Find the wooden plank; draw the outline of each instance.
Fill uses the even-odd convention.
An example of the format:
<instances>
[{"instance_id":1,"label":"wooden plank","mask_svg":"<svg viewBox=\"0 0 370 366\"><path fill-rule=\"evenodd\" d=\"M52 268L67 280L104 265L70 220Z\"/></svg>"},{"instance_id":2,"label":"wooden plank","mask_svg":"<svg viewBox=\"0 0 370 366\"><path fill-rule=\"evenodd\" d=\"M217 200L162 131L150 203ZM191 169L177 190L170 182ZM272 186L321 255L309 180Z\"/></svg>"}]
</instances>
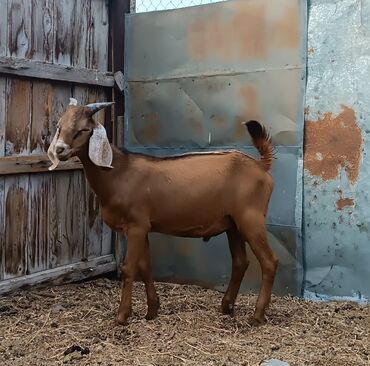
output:
<instances>
[{"instance_id":1,"label":"wooden plank","mask_svg":"<svg viewBox=\"0 0 370 366\"><path fill-rule=\"evenodd\" d=\"M27 195L28 189L28 175L20 175L16 176L8 176L5 180L5 210L6 214L5 247L5 254L4 252L5 262L4 264L5 268L4 279L25 275L26 271L26 259L27 219L29 214L28 209Z\"/></svg>"},{"instance_id":2,"label":"wooden plank","mask_svg":"<svg viewBox=\"0 0 370 366\"><path fill-rule=\"evenodd\" d=\"M85 67L87 66L89 54L88 47L88 32L90 13L89 0L59 0L54 2L55 40L55 55L54 59L55 63L73 66L74 65Z\"/></svg>"},{"instance_id":3,"label":"wooden plank","mask_svg":"<svg viewBox=\"0 0 370 366\"><path fill-rule=\"evenodd\" d=\"M101 255L105 255L114 253L113 244L113 236L114 236L112 231L102 220L102 246Z\"/></svg>"},{"instance_id":4,"label":"wooden plank","mask_svg":"<svg viewBox=\"0 0 370 366\"><path fill-rule=\"evenodd\" d=\"M108 71L108 37L109 39L108 3L107 1L97 0L91 0L90 4L91 10L91 19L90 21L91 25L89 35L90 50L88 67L93 69L97 69L101 71Z\"/></svg>"},{"instance_id":5,"label":"wooden plank","mask_svg":"<svg viewBox=\"0 0 370 366\"><path fill-rule=\"evenodd\" d=\"M8 48L7 55L22 58L32 58L33 52L31 36L32 2L28 0L8 0Z\"/></svg>"},{"instance_id":6,"label":"wooden plank","mask_svg":"<svg viewBox=\"0 0 370 366\"><path fill-rule=\"evenodd\" d=\"M0 74L27 77L39 79L63 81L91 85L97 85L107 87L114 87L114 78L112 73L108 72L103 72L98 70L90 69L83 67L53 64L46 62L29 60L12 57L0 56Z\"/></svg>"},{"instance_id":7,"label":"wooden plank","mask_svg":"<svg viewBox=\"0 0 370 366\"><path fill-rule=\"evenodd\" d=\"M33 82L32 99L32 121L30 139L30 148L31 154L36 154L41 155L46 153L49 145L49 141L52 137L50 133L50 128L52 124L53 113L52 106L52 99L53 91L52 84L48 82Z\"/></svg>"},{"instance_id":8,"label":"wooden plank","mask_svg":"<svg viewBox=\"0 0 370 366\"><path fill-rule=\"evenodd\" d=\"M57 228L56 238L51 253L54 257L52 265L57 266L78 262L84 258L85 234L85 219L86 211L84 210L85 194L84 184L82 182L82 173L64 172L62 173L56 173L55 188L54 192L56 193L55 202L55 208Z\"/></svg>"},{"instance_id":9,"label":"wooden plank","mask_svg":"<svg viewBox=\"0 0 370 366\"><path fill-rule=\"evenodd\" d=\"M2 280L4 276L5 268L5 259L4 255L5 251L5 203L5 178L0 175L0 280ZM6 105L6 79L0 77L0 158L5 155L5 137Z\"/></svg>"},{"instance_id":10,"label":"wooden plank","mask_svg":"<svg viewBox=\"0 0 370 366\"><path fill-rule=\"evenodd\" d=\"M124 65L124 45L125 13L129 13L130 9L130 0L111 0L110 4L109 21L111 38L111 42L110 46L112 50L111 54L113 55L111 62L112 66L110 71L115 72L122 70L122 65ZM112 141L115 145L117 142L116 122L117 116L125 116L124 103L124 96L119 90L113 89L113 97L115 102L114 109L112 132Z\"/></svg>"},{"instance_id":11,"label":"wooden plank","mask_svg":"<svg viewBox=\"0 0 370 366\"><path fill-rule=\"evenodd\" d=\"M0 77L0 157L1 157L5 155L5 142L6 110L6 105L7 97L6 99L7 89L6 91L7 82L6 78Z\"/></svg>"},{"instance_id":12,"label":"wooden plank","mask_svg":"<svg viewBox=\"0 0 370 366\"><path fill-rule=\"evenodd\" d=\"M20 289L24 289L30 287L41 286L46 285L50 286L55 285L61 285L90 278L115 271L116 267L116 263L113 255L109 255L96 258L89 261L84 261L60 267L29 275L3 281L0 282L0 294L5 294Z\"/></svg>"},{"instance_id":13,"label":"wooden plank","mask_svg":"<svg viewBox=\"0 0 370 366\"><path fill-rule=\"evenodd\" d=\"M7 31L8 25L8 21L7 17L4 17L0 23L0 56L6 56L7 54L7 47L8 29ZM8 0L0 0L0 8L6 15L7 13L7 4Z\"/></svg>"},{"instance_id":14,"label":"wooden plank","mask_svg":"<svg viewBox=\"0 0 370 366\"><path fill-rule=\"evenodd\" d=\"M54 41L53 22L54 0L32 0L32 20L31 25L32 39L32 58L36 60L52 62L53 60L53 47Z\"/></svg>"},{"instance_id":15,"label":"wooden plank","mask_svg":"<svg viewBox=\"0 0 370 366\"><path fill-rule=\"evenodd\" d=\"M32 155L30 156L18 156L0 157L0 175L7 175L27 173L31 173L48 172L48 168L51 164L51 162L47 156L48 155ZM56 171L81 170L83 167L78 158L74 158L67 162L61 162L55 170Z\"/></svg>"},{"instance_id":16,"label":"wooden plank","mask_svg":"<svg viewBox=\"0 0 370 366\"><path fill-rule=\"evenodd\" d=\"M29 179L28 194L28 221L27 236L26 240L27 244L27 274L31 274L43 270L49 269L49 241L48 232L49 222L49 199L51 179L51 175L40 174L35 175L31 175Z\"/></svg>"},{"instance_id":17,"label":"wooden plank","mask_svg":"<svg viewBox=\"0 0 370 366\"><path fill-rule=\"evenodd\" d=\"M5 179L2 177L0 177L0 281L4 278L5 268L5 215Z\"/></svg>"},{"instance_id":18,"label":"wooden plank","mask_svg":"<svg viewBox=\"0 0 370 366\"><path fill-rule=\"evenodd\" d=\"M9 156L20 155L29 153L30 122L31 108L30 100L31 98L31 84L29 81L17 79L10 79L9 77L7 84L7 119L5 131L5 138L6 142L5 151L5 155Z\"/></svg>"}]
</instances>

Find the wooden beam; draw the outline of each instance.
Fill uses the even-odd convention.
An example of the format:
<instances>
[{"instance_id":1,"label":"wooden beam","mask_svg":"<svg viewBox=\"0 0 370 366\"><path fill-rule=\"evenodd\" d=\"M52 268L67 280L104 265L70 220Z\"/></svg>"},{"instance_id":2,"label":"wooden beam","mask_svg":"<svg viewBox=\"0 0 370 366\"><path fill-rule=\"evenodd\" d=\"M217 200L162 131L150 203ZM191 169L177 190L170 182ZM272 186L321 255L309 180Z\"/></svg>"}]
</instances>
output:
<instances>
[{"instance_id":1,"label":"wooden beam","mask_svg":"<svg viewBox=\"0 0 370 366\"><path fill-rule=\"evenodd\" d=\"M116 271L116 262L113 255L106 255L86 261L83 261L72 264L59 267L16 278L0 281L0 294L8 293L20 289L24 289L30 287L46 285L60 285L90 278L103 274Z\"/></svg>"},{"instance_id":2,"label":"wooden beam","mask_svg":"<svg viewBox=\"0 0 370 366\"><path fill-rule=\"evenodd\" d=\"M12 57L0 56L0 74L12 75L26 77L42 79L78 83L90 85L95 85L107 87L114 87L114 78L112 72L104 72L97 70L79 67L62 65L30 60L16 58Z\"/></svg>"},{"instance_id":3,"label":"wooden beam","mask_svg":"<svg viewBox=\"0 0 370 366\"><path fill-rule=\"evenodd\" d=\"M110 20L110 59L111 71L114 73L121 71L122 73L124 66L124 58L125 24L125 14L130 13L130 0L110 0ZM115 145L117 144L117 116L124 116L125 109L124 102L124 95L119 88L114 88L113 91L114 95L113 96L115 102L113 123L112 140Z\"/></svg>"},{"instance_id":4,"label":"wooden beam","mask_svg":"<svg viewBox=\"0 0 370 366\"><path fill-rule=\"evenodd\" d=\"M0 175L2 175L28 173L47 172L50 165L51 167L51 162L46 155L32 155L30 156L18 156L0 157ZM69 161L65 162L61 162L55 170L71 170L82 169L82 165L77 158L74 158Z\"/></svg>"}]
</instances>

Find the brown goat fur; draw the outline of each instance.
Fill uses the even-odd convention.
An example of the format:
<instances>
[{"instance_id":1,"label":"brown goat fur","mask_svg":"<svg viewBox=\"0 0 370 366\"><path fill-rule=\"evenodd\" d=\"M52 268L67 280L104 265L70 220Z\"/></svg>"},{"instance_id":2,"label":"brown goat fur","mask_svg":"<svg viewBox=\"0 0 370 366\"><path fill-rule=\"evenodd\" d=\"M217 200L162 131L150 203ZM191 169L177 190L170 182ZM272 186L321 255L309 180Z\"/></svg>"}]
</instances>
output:
<instances>
[{"instance_id":1,"label":"brown goat fur","mask_svg":"<svg viewBox=\"0 0 370 366\"><path fill-rule=\"evenodd\" d=\"M198 153L168 158L158 158L111 149L105 137L104 148L96 147L95 131L103 128L91 118L93 113L105 106L77 106L73 105L68 107L59 122L57 133L49 149L51 156L56 162L78 156L82 162L87 179L101 202L103 220L114 230L124 232L127 238L127 254L122 268L123 280L121 301L117 317L118 324L125 324L131 313L132 284L138 270L145 284L148 303L147 320L157 316L159 304L150 267L148 232L156 232L184 237L200 237L206 240L223 232L227 233L232 260L232 271L230 283L222 301L222 313L232 313L237 294L249 262L246 254L245 243L247 241L262 267L262 285L252 320L253 325L265 322L265 310L269 303L277 266L277 260L267 241L265 218L273 186L273 180L269 172L272 164L272 145L266 130L256 121L247 122L246 126L253 139L254 144L261 154L261 161L237 151L206 153ZM92 161L91 149L101 154L103 163Z\"/></svg>"}]
</instances>

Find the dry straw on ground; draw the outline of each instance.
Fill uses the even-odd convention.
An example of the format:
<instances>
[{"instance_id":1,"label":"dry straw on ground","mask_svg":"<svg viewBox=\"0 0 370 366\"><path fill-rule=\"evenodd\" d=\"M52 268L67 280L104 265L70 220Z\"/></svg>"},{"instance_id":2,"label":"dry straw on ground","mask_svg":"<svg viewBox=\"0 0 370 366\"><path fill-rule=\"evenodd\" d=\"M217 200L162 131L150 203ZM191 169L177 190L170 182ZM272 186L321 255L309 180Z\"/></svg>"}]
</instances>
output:
<instances>
[{"instance_id":1,"label":"dry straw on ground","mask_svg":"<svg viewBox=\"0 0 370 366\"><path fill-rule=\"evenodd\" d=\"M157 284L161 302L160 316L156 320L148 322L143 319L146 308L145 296L142 284L136 284L134 294L134 314L128 327L115 326L113 322L119 301L119 283L108 279L99 279L94 281L51 288L35 289L0 298L0 365L128 365L132 366L141 365L258 365L264 360L275 358L286 361L293 365L337 366L370 365L370 307L353 303L327 303L309 302L294 298L273 298L268 314L269 320L268 324L258 328L251 328L247 321L256 300L256 295L241 295L238 299L235 317L231 318L220 314L219 310L222 294L192 286L165 284Z\"/></svg>"}]
</instances>

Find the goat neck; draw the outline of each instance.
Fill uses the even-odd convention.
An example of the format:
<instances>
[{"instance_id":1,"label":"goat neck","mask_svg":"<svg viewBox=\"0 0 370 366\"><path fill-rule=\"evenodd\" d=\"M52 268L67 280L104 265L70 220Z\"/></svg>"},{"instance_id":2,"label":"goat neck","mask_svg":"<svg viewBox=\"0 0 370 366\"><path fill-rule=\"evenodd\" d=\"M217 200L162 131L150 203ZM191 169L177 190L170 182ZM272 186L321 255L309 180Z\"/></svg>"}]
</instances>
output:
<instances>
[{"instance_id":1,"label":"goat neck","mask_svg":"<svg viewBox=\"0 0 370 366\"><path fill-rule=\"evenodd\" d=\"M117 184L113 183L118 182L127 169L128 163L128 157L116 148L112 146L113 154L112 169L96 166L90 159L88 153L88 144L80 152L78 156L83 166L86 177L92 189L101 201L101 205L107 203L117 189Z\"/></svg>"}]
</instances>

